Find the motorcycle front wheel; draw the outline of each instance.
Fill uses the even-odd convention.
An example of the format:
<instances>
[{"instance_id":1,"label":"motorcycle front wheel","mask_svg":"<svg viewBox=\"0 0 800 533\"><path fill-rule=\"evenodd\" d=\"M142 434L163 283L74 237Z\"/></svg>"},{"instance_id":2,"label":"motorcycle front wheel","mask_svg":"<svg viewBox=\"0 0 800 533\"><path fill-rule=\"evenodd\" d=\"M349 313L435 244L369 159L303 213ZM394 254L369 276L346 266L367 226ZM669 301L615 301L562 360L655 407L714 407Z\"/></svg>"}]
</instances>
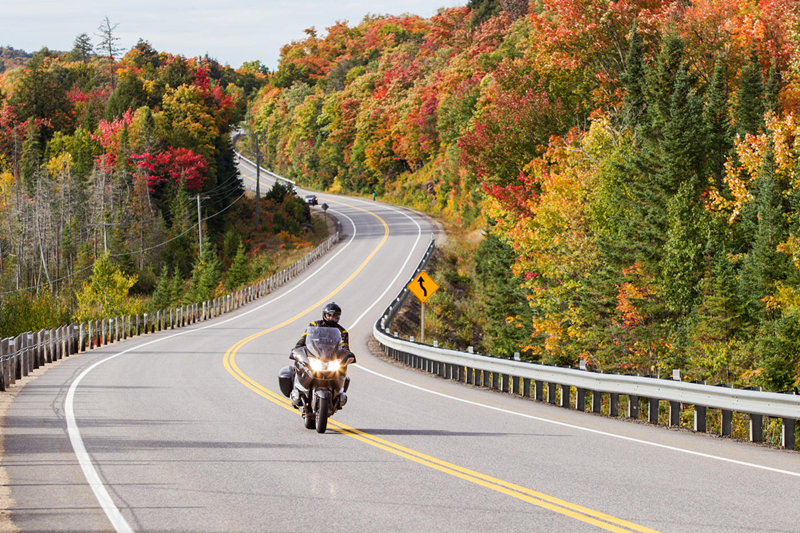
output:
<instances>
[{"instance_id":1,"label":"motorcycle front wheel","mask_svg":"<svg viewBox=\"0 0 800 533\"><path fill-rule=\"evenodd\" d=\"M329 410L329 398L320 398L317 405L316 416L316 431L321 434L326 432Z\"/></svg>"}]
</instances>

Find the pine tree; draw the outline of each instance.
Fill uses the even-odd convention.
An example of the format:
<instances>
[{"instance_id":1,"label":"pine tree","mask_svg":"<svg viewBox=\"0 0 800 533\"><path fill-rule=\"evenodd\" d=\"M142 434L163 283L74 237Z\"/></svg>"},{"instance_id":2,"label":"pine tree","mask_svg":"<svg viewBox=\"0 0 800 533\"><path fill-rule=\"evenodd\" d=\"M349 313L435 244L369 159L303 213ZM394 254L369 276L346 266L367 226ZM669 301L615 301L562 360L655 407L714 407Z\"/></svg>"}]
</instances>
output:
<instances>
[{"instance_id":1,"label":"pine tree","mask_svg":"<svg viewBox=\"0 0 800 533\"><path fill-rule=\"evenodd\" d=\"M149 305L152 311L156 311L166 309L171 306L172 302L171 279L169 275L169 268L165 265L162 269L160 277L152 295Z\"/></svg>"},{"instance_id":2,"label":"pine tree","mask_svg":"<svg viewBox=\"0 0 800 533\"><path fill-rule=\"evenodd\" d=\"M684 44L681 38L672 32L664 37L659 53L656 57L653 66L648 70L647 81L647 92L648 108L651 120L652 128L657 132L669 119L672 96L675 89L675 79L683 62Z\"/></svg>"},{"instance_id":3,"label":"pine tree","mask_svg":"<svg viewBox=\"0 0 800 533\"><path fill-rule=\"evenodd\" d=\"M200 302L212 298L221 278L221 265L212 246L209 246L204 249L203 255L197 259L192 272L192 277L191 286L188 292L187 297L188 302Z\"/></svg>"},{"instance_id":4,"label":"pine tree","mask_svg":"<svg viewBox=\"0 0 800 533\"><path fill-rule=\"evenodd\" d=\"M662 284L664 288L664 295L672 310L687 316L695 303L704 269L703 254L705 246L704 226L705 210L699 201L695 189L690 181L685 181L681 185L677 194L668 200L668 226L662 270Z\"/></svg>"},{"instance_id":5,"label":"pine tree","mask_svg":"<svg viewBox=\"0 0 800 533\"><path fill-rule=\"evenodd\" d=\"M623 100L623 123L635 127L643 116L646 110L646 103L644 93L645 72L644 68L642 39L638 32L636 19L632 25L628 54L626 58L626 70L622 79L626 91Z\"/></svg>"},{"instance_id":6,"label":"pine tree","mask_svg":"<svg viewBox=\"0 0 800 533\"><path fill-rule=\"evenodd\" d=\"M513 249L494 234L488 232L479 246L475 256L476 277L483 292L488 324L485 329L486 333L485 343L491 353L509 357L515 352L526 353L521 347L530 344L532 310L528 303L525 290L521 287L522 281L519 277L512 274L511 267L516 257Z\"/></svg>"},{"instance_id":7,"label":"pine tree","mask_svg":"<svg viewBox=\"0 0 800 533\"><path fill-rule=\"evenodd\" d=\"M776 281L785 280L792 267L789 258L786 254L777 251L778 244L785 241L788 233L788 227L782 187L775 175L774 145L770 139L755 186L755 197L753 205L756 214L753 244L743 263L741 279L742 294L747 300L751 318L757 319L765 309L764 298L773 293Z\"/></svg>"},{"instance_id":8,"label":"pine tree","mask_svg":"<svg viewBox=\"0 0 800 533\"><path fill-rule=\"evenodd\" d=\"M243 285L249 281L249 266L247 257L245 250L244 245L240 243L235 256L227 274L226 287L229 290L234 290Z\"/></svg>"},{"instance_id":9,"label":"pine tree","mask_svg":"<svg viewBox=\"0 0 800 533\"><path fill-rule=\"evenodd\" d=\"M723 191L724 185L723 178L725 162L733 147L730 120L728 114L728 90L724 67L722 62L718 60L715 65L714 73L708 91L704 115L706 130L705 136L707 151L707 173L714 178L719 191Z\"/></svg>"},{"instance_id":10,"label":"pine tree","mask_svg":"<svg viewBox=\"0 0 800 533\"><path fill-rule=\"evenodd\" d=\"M93 48L91 43L91 39L85 32L75 38L73 49L70 53L71 60L87 63L93 54Z\"/></svg>"},{"instance_id":11,"label":"pine tree","mask_svg":"<svg viewBox=\"0 0 800 533\"><path fill-rule=\"evenodd\" d=\"M769 70L767 80L765 87L764 95L765 111L773 113L775 115L779 115L779 96L781 81L780 73L777 68L776 63L773 61Z\"/></svg>"},{"instance_id":12,"label":"pine tree","mask_svg":"<svg viewBox=\"0 0 800 533\"><path fill-rule=\"evenodd\" d=\"M702 185L702 166L704 154L705 134L702 121L702 109L699 99L689 85L685 68L682 64L676 75L673 93L670 100L669 120L664 124L663 133L664 140L661 146L663 168L659 178L665 193L669 196L676 194L683 182L688 182L693 194L697 195Z\"/></svg>"},{"instance_id":13,"label":"pine tree","mask_svg":"<svg viewBox=\"0 0 800 533\"><path fill-rule=\"evenodd\" d=\"M737 134L742 137L748 134L755 134L764 127L763 117L764 113L764 89L760 64L757 52L754 45L751 49L750 60L742 70L734 110L734 122Z\"/></svg>"},{"instance_id":14,"label":"pine tree","mask_svg":"<svg viewBox=\"0 0 800 533\"><path fill-rule=\"evenodd\" d=\"M502 7L500 0L468 0L467 7L472 11L469 23L470 28L476 28L482 23L491 18L500 14Z\"/></svg>"},{"instance_id":15,"label":"pine tree","mask_svg":"<svg viewBox=\"0 0 800 533\"><path fill-rule=\"evenodd\" d=\"M21 170L23 181L28 191L32 193L35 189L35 180L41 161L41 141L39 128L32 117L27 120L25 137L22 148L21 161Z\"/></svg>"}]
</instances>

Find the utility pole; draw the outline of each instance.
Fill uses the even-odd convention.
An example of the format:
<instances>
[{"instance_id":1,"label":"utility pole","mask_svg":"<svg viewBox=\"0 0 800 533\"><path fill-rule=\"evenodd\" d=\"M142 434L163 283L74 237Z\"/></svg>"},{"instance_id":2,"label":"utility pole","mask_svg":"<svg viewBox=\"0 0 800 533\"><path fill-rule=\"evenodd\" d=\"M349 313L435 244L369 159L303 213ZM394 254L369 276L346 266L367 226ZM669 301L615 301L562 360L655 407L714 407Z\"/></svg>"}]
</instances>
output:
<instances>
[{"instance_id":1,"label":"utility pole","mask_svg":"<svg viewBox=\"0 0 800 533\"><path fill-rule=\"evenodd\" d=\"M199 242L199 246L200 256L202 259L203 251L202 227L201 206L201 198L206 200L211 198L208 196L201 196L198 194L195 198L197 199L198 221Z\"/></svg>"},{"instance_id":2,"label":"utility pole","mask_svg":"<svg viewBox=\"0 0 800 533\"><path fill-rule=\"evenodd\" d=\"M256 163L256 193L255 216L255 224L256 232L259 228L259 215L260 193L260 167L261 155L259 149L258 137L258 133L256 130L255 135Z\"/></svg>"}]
</instances>

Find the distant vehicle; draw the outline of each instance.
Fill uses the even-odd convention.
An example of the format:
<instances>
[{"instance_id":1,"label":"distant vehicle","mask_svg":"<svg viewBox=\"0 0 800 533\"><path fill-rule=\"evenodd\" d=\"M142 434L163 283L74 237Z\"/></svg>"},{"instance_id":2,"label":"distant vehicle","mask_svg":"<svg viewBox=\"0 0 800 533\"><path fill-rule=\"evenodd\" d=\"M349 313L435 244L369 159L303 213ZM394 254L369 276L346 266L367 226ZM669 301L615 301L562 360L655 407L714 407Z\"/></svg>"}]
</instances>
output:
<instances>
[{"instance_id":1,"label":"distant vehicle","mask_svg":"<svg viewBox=\"0 0 800 533\"><path fill-rule=\"evenodd\" d=\"M306 203L312 206L318 205L318 200L316 196L317 195L310 194L305 196L305 199Z\"/></svg>"}]
</instances>

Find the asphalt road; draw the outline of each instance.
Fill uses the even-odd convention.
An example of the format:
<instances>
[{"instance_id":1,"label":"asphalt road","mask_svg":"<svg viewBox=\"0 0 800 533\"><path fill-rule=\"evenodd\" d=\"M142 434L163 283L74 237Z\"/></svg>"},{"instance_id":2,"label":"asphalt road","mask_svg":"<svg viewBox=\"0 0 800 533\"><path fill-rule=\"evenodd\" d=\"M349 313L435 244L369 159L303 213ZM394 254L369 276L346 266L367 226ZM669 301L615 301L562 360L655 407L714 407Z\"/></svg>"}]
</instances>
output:
<instances>
[{"instance_id":1,"label":"asphalt road","mask_svg":"<svg viewBox=\"0 0 800 533\"><path fill-rule=\"evenodd\" d=\"M191 327L129 340L62 361L25 386L6 412L3 466L10 480L12 521L24 531L303 531L643 531L683 532L800 531L800 454L588 415L440 379L375 358L367 348L373 322L410 276L427 245L433 228L422 216L377 202L320 195L343 225L344 240L306 272L276 292L230 315ZM321 306L332 299L340 304L359 364L350 368L349 404L333 418L326 435L307 430L277 390L277 371L289 363L288 353L308 322L319 318Z\"/></svg>"}]
</instances>

